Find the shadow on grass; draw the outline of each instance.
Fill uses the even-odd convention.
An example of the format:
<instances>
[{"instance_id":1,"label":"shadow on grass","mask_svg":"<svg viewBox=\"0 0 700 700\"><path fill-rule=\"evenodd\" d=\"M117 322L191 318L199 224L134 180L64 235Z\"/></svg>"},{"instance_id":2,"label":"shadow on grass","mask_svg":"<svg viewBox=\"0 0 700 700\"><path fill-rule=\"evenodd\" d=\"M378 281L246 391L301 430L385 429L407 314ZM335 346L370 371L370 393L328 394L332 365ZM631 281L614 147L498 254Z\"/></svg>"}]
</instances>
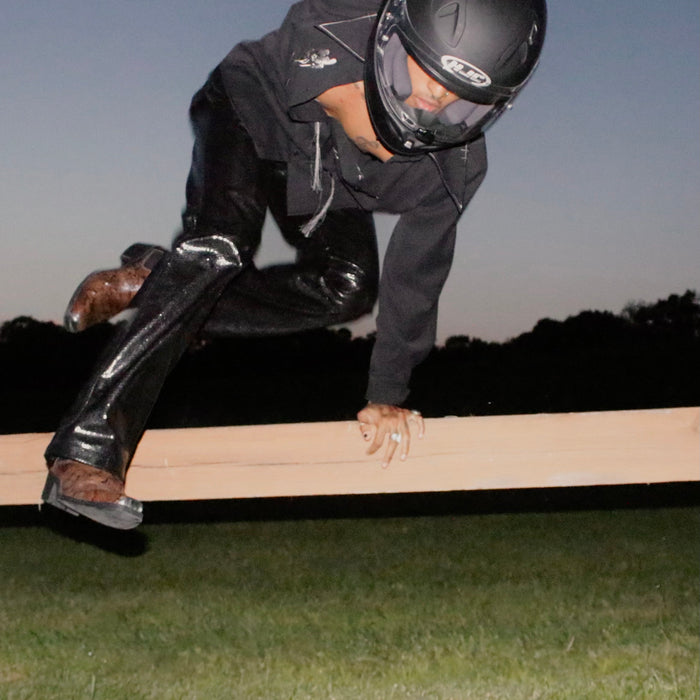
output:
<instances>
[{"instance_id":1,"label":"shadow on grass","mask_svg":"<svg viewBox=\"0 0 700 700\"><path fill-rule=\"evenodd\" d=\"M459 492L300 497L202 501L196 502L163 502L147 504L146 523L170 523L353 518L378 518L510 513L685 507L700 506L700 482L683 483L644 485L537 489L520 489Z\"/></svg>"},{"instance_id":2,"label":"shadow on grass","mask_svg":"<svg viewBox=\"0 0 700 700\"><path fill-rule=\"evenodd\" d=\"M328 496L164 502L145 503L144 525L180 523L270 521L354 518L379 518L582 511L632 509L646 509L700 506L700 482L666 484L503 490L461 492ZM0 527L46 527L62 537L92 546L122 557L132 558L144 555L149 549L149 537L143 529L124 531L108 528L82 517L75 517L48 506L0 506Z\"/></svg>"},{"instance_id":3,"label":"shadow on grass","mask_svg":"<svg viewBox=\"0 0 700 700\"><path fill-rule=\"evenodd\" d=\"M146 503L144 524L257 521L272 521L347 518L372 518L483 514L683 507L700 506L700 482L685 482L664 484L501 490L435 493L385 494L188 501ZM141 530L119 531L99 525L81 517L74 517L47 506L40 510L33 506L5 506L0 509L0 526L46 526L63 536L77 541L89 543L122 556L132 557L144 554L148 549L148 540Z\"/></svg>"},{"instance_id":4,"label":"shadow on grass","mask_svg":"<svg viewBox=\"0 0 700 700\"><path fill-rule=\"evenodd\" d=\"M84 543L123 557L139 557L148 551L148 538L145 533L139 530L126 531L113 529L94 522L84 517L74 516L44 504L40 510L36 507L19 507L8 509L15 512L5 513L5 509L0 509L0 526L19 525L44 526L63 538L69 539L79 543Z\"/></svg>"}]
</instances>

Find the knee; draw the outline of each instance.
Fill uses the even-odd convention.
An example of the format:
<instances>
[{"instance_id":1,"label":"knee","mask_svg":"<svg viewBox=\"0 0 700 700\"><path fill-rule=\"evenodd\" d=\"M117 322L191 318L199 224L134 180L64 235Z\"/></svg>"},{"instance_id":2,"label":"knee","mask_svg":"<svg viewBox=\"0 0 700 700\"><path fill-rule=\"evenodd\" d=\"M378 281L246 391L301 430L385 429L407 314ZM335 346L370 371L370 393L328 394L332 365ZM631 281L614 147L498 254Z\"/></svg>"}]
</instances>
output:
<instances>
[{"instance_id":1,"label":"knee","mask_svg":"<svg viewBox=\"0 0 700 700\"><path fill-rule=\"evenodd\" d=\"M352 262L336 260L330 266L323 278L326 291L334 308L335 313L341 322L352 320L366 314L371 313L377 298L378 284L378 274L373 270L365 269Z\"/></svg>"},{"instance_id":2,"label":"knee","mask_svg":"<svg viewBox=\"0 0 700 700\"><path fill-rule=\"evenodd\" d=\"M252 256L251 252L237 245L231 238L224 235L213 234L179 239L173 247L173 253L188 264L207 269L228 269L233 268L240 269L249 262Z\"/></svg>"}]
</instances>

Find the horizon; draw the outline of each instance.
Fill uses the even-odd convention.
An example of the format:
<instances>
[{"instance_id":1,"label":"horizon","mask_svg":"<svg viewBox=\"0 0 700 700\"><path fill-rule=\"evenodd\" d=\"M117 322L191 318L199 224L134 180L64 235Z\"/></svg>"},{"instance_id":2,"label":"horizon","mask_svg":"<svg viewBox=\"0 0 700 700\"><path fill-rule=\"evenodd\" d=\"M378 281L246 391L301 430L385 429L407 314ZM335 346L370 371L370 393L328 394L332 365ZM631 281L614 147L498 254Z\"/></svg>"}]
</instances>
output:
<instances>
[{"instance_id":1,"label":"horizon","mask_svg":"<svg viewBox=\"0 0 700 700\"><path fill-rule=\"evenodd\" d=\"M682 292L672 293L667 297L652 301L638 300L630 302L617 312L592 308L582 309L562 319L553 319L549 317L543 317L537 320L530 329L525 329L510 337L498 340L488 339L466 333L455 333L440 339L436 339L435 348L445 347L448 341L452 339L468 338L471 343L475 341L504 345L521 337L532 333L541 323L548 323L563 324L569 321L574 320L585 314L611 315L616 318L624 318L629 308L638 305L645 308L649 308L670 300L674 297L680 299L688 294L693 294L695 305L700 308L700 292L696 289L687 289ZM373 326L363 331L360 323L355 322L330 326L318 329L297 332L303 334L327 330L331 332L348 331L352 339L358 339L369 340L374 330ZM69 333L60 322L49 319L38 319L30 315L22 314L9 319L0 320L0 330L6 324L25 318L40 324L51 324ZM260 336L251 338L256 340L272 339L280 336ZM230 340L250 341L250 338L233 336ZM208 344L222 339L215 337L206 340ZM297 333L286 333L281 336L295 335ZM97 325L110 325L109 321Z\"/></svg>"}]
</instances>

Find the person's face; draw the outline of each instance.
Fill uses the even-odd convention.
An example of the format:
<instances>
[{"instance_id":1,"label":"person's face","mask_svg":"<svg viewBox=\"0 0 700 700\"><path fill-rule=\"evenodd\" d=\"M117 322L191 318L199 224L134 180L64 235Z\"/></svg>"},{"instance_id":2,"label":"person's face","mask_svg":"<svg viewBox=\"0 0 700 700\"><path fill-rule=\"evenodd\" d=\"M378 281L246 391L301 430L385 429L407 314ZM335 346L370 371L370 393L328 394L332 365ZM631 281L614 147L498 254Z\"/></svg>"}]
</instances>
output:
<instances>
[{"instance_id":1,"label":"person's face","mask_svg":"<svg viewBox=\"0 0 700 700\"><path fill-rule=\"evenodd\" d=\"M404 102L407 106L434 113L438 112L459 99L457 95L449 91L421 68L412 57L408 55L408 70L412 88L411 95Z\"/></svg>"}]
</instances>

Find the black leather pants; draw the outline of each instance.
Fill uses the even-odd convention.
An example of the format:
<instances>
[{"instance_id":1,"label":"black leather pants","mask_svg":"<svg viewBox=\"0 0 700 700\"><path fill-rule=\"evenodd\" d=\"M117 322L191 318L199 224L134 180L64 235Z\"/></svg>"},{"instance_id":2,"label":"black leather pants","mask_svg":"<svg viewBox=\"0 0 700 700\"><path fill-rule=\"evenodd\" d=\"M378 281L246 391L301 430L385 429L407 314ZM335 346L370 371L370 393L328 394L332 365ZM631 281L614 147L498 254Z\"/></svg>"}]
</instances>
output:
<instances>
[{"instance_id":1,"label":"black leather pants","mask_svg":"<svg viewBox=\"0 0 700 700\"><path fill-rule=\"evenodd\" d=\"M378 279L376 238L371 214L357 210L332 210L308 239L298 231L305 218L286 216L286 173L284 164L260 160L225 93L217 70L194 97L190 112L195 137L191 170L187 182L183 232L175 239L172 250L164 253L125 313L111 342L97 362L92 375L58 429L45 453L49 463L59 456L90 464L124 478L165 378L196 335L255 335L291 332L345 322L370 311L376 298ZM297 249L296 263L257 269L252 263L268 206L286 240Z\"/></svg>"}]
</instances>

